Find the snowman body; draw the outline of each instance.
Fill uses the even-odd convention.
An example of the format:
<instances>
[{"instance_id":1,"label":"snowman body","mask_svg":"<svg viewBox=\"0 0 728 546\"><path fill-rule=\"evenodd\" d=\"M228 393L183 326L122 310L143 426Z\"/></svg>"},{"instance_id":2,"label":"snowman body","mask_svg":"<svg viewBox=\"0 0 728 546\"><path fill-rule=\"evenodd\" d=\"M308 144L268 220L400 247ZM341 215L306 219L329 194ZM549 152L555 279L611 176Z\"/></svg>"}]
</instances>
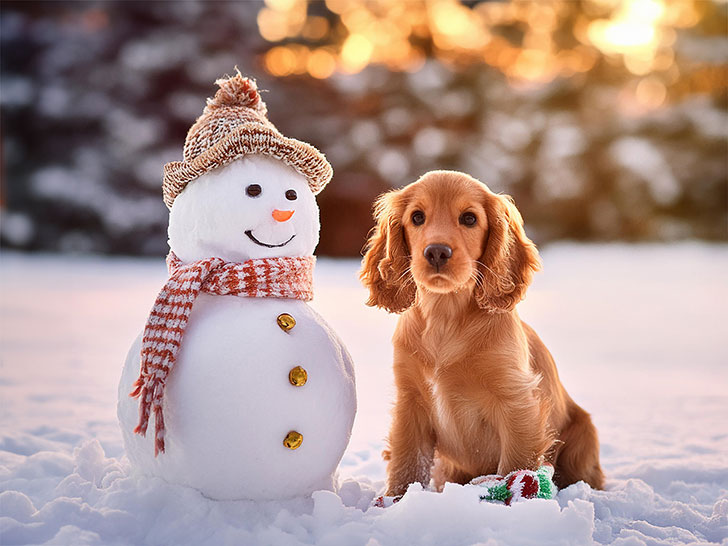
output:
<instances>
[{"instance_id":1,"label":"snowman body","mask_svg":"<svg viewBox=\"0 0 728 546\"><path fill-rule=\"evenodd\" d=\"M347 445L357 407L352 362L341 341L321 317L303 301L283 298L259 298L202 294L195 299L176 362L167 379L163 405L166 424L166 450L155 457L152 432L143 437L133 432L139 417L139 401L129 396L140 369L141 335L131 347L120 381L118 413L129 461L139 472L199 489L204 495L216 499L279 499L306 495L318 489L333 489L335 471ZM244 157L193 182L177 198L170 214L170 247L185 264L213 256L236 262L263 257L311 255L318 240L318 210L304 178L284 164L262 156ZM283 444L291 431L301 434L302 440L295 449Z\"/></svg>"}]
</instances>

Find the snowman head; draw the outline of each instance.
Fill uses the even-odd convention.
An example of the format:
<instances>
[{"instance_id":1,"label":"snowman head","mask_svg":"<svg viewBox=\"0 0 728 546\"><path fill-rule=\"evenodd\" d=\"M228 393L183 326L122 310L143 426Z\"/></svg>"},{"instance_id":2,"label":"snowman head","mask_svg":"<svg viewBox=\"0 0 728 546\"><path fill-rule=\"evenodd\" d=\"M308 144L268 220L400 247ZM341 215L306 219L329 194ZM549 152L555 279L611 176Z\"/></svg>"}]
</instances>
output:
<instances>
[{"instance_id":1,"label":"snowman head","mask_svg":"<svg viewBox=\"0 0 728 546\"><path fill-rule=\"evenodd\" d=\"M185 263L218 256L228 262L242 262L250 259L287 256L312 256L319 239L319 210L307 179L285 163L270 156L256 154L243 156L224 166L208 172L189 184L174 200L170 213L168 232L170 249Z\"/></svg>"}]
</instances>

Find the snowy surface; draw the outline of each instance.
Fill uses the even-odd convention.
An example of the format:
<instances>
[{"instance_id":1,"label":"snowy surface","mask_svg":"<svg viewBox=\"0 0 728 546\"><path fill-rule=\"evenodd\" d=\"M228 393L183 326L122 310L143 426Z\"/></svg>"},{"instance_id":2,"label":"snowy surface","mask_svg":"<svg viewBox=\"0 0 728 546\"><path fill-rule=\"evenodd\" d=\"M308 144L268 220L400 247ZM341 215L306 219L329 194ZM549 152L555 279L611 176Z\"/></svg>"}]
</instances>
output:
<instances>
[{"instance_id":1,"label":"snowy surface","mask_svg":"<svg viewBox=\"0 0 728 546\"><path fill-rule=\"evenodd\" d=\"M364 306L365 294L356 279L357 261L318 260L316 307L347 344L356 364L359 407L352 438L340 468L340 493L316 492L312 499L266 503L210 501L192 489L130 476L116 419L116 388L124 358L166 276L163 260L113 259L2 254L0 262L0 544L329 544L333 545L466 544L728 544L728 320L728 246L689 243L668 246L607 246L553 245L543 252L545 271L539 274L520 310L555 355L563 381L574 398L592 413L600 434L608 490L597 492L580 483L560 492L554 501L531 500L509 507L477 503L472 490L454 485L441 494L413 490L399 503L387 509L368 508L371 499L382 487L386 469L380 457L392 400L390 336L397 318Z\"/></svg>"}]
</instances>

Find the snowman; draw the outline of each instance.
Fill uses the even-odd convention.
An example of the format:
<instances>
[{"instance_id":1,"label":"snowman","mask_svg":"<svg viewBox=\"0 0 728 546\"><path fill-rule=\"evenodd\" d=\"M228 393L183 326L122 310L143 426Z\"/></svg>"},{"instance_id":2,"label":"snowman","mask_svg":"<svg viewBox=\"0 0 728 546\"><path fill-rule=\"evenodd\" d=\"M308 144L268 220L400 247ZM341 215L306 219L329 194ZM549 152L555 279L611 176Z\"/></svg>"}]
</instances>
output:
<instances>
[{"instance_id":1,"label":"snowman","mask_svg":"<svg viewBox=\"0 0 728 546\"><path fill-rule=\"evenodd\" d=\"M183 161L164 165L164 201L170 209L168 264L171 276L158 296L144 330L131 347L122 374L119 389L118 413L128 458L137 472L195 488L211 499L281 499L308 495L315 490L335 488L335 472L349 439L356 408L354 374L350 355L328 324L305 303L312 298L313 254L319 235L318 208L314 196L329 182L333 171L323 155L311 145L282 136L266 117L267 111L253 81L239 75L215 82L221 87L187 135Z\"/></svg>"}]
</instances>

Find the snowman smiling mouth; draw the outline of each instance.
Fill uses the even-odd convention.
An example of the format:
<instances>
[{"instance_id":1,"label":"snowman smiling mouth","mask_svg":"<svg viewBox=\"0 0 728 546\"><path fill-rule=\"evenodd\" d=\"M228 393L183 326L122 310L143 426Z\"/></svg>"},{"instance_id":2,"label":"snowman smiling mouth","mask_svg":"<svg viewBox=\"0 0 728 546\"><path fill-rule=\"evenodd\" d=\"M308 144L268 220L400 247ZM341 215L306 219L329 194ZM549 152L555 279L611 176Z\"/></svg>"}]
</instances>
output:
<instances>
[{"instance_id":1,"label":"snowman smiling mouth","mask_svg":"<svg viewBox=\"0 0 728 546\"><path fill-rule=\"evenodd\" d=\"M244 233L257 245L269 248L277 248L282 247L288 244L295 236L295 234L290 237L289 239L282 243L278 244L271 244L262 242L255 237L252 233L252 230L246 230Z\"/></svg>"}]
</instances>

